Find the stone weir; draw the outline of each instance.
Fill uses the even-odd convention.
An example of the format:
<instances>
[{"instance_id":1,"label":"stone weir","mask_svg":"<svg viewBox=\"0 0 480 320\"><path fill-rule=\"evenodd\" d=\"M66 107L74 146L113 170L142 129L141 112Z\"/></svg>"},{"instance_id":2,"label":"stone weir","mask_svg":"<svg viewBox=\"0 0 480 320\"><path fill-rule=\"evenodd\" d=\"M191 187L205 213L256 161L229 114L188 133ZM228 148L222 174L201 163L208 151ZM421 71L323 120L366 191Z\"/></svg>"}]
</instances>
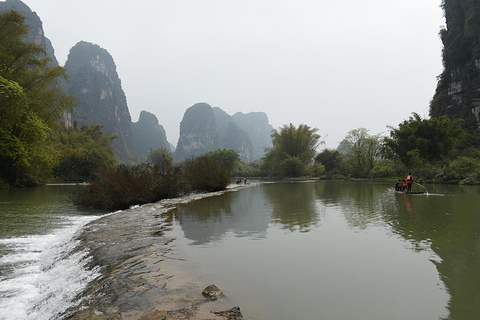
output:
<instances>
[{"instance_id":1,"label":"stone weir","mask_svg":"<svg viewBox=\"0 0 480 320\"><path fill-rule=\"evenodd\" d=\"M100 268L100 276L88 286L86 290L77 296L74 306L68 309L61 317L67 319L133 319L137 320L162 319L226 319L237 320L244 319L238 306L234 306L218 287L211 284L202 284L195 275L187 272L183 266L189 257L182 256L181 250L176 250L175 237L169 237L168 232L172 226L172 218L168 213L176 207L204 197L221 195L224 191L163 201L157 203L134 207L128 210L116 212L105 216L89 224L79 237L81 244L76 250L88 250L92 258L89 268Z\"/></svg>"}]
</instances>

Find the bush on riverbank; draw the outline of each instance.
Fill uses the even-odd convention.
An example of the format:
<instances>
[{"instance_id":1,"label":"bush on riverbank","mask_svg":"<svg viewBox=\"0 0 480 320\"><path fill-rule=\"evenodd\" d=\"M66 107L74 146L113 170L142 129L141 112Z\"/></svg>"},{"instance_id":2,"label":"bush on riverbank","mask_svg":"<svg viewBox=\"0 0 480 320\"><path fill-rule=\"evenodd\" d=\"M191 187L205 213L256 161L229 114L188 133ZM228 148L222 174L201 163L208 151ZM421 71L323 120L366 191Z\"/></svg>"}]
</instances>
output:
<instances>
[{"instance_id":1,"label":"bush on riverbank","mask_svg":"<svg viewBox=\"0 0 480 320\"><path fill-rule=\"evenodd\" d=\"M218 154L208 154L186 160L179 165L169 161L163 161L162 166L144 163L130 167L123 164L111 169L104 169L100 170L97 177L76 196L75 203L78 205L100 209L115 210L121 210L129 208L130 206L156 202L163 199L172 198L195 192L212 192L226 189L232 178L233 162L222 160Z\"/></svg>"},{"instance_id":2,"label":"bush on riverbank","mask_svg":"<svg viewBox=\"0 0 480 320\"><path fill-rule=\"evenodd\" d=\"M435 164L427 164L413 171L423 181L428 183L447 184L457 184L480 185L480 162L478 158L474 157L459 157L450 162L439 163Z\"/></svg>"},{"instance_id":3,"label":"bush on riverbank","mask_svg":"<svg viewBox=\"0 0 480 320\"><path fill-rule=\"evenodd\" d=\"M174 168L169 172L165 174L161 174L158 167L147 164L142 164L131 167L124 165L120 165L112 169L103 169L99 171L98 177L87 186L80 192L75 200L76 204L99 209L116 210L126 209L135 204L142 204L154 202L162 199L176 197L182 193L180 174L178 168Z\"/></svg>"},{"instance_id":4,"label":"bush on riverbank","mask_svg":"<svg viewBox=\"0 0 480 320\"><path fill-rule=\"evenodd\" d=\"M182 166L182 169L185 186L190 192L211 192L223 190L226 188L231 181L232 177L232 163L225 163L213 156L207 154L198 157L185 160Z\"/></svg>"}]
</instances>

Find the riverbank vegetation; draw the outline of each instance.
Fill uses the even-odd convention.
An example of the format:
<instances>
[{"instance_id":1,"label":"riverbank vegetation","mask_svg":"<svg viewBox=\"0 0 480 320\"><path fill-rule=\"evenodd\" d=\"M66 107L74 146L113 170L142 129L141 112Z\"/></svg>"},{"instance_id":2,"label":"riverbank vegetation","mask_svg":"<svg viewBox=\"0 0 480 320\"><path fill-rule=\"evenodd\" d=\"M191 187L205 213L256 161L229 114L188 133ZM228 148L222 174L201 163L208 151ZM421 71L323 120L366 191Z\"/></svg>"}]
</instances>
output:
<instances>
[{"instance_id":1,"label":"riverbank vegetation","mask_svg":"<svg viewBox=\"0 0 480 320\"><path fill-rule=\"evenodd\" d=\"M272 139L272 148L268 150L264 160L263 167L269 176L278 177L298 177L310 173L318 175L322 173L323 169L321 165L312 164L312 160L320 143L320 135L317 134L318 129L302 124L296 127L292 124L282 126L279 130L273 130L271 135Z\"/></svg>"},{"instance_id":2,"label":"riverbank vegetation","mask_svg":"<svg viewBox=\"0 0 480 320\"><path fill-rule=\"evenodd\" d=\"M67 113L72 110L75 104L73 97L67 95L60 85L66 69L54 65L43 49L35 44L24 41L28 28L24 21L24 17L14 11L0 14L0 187L26 187L40 185L46 182L80 181L94 175L99 167L113 168L116 161L111 143L115 137L111 135L105 135L99 125L83 125L79 127L75 121L69 128L62 121Z\"/></svg>"},{"instance_id":3,"label":"riverbank vegetation","mask_svg":"<svg viewBox=\"0 0 480 320\"><path fill-rule=\"evenodd\" d=\"M337 150L325 149L315 157L315 163L322 163L325 167L325 178L340 178L344 177L377 179L386 178L403 178L407 172L413 172L420 181L431 183L480 184L480 143L478 131L470 132L464 128L462 119L452 120L444 116L438 118L424 119L414 112L410 118L404 121L397 127L389 127L389 136L370 135L367 130L362 128L350 131Z\"/></svg>"},{"instance_id":4,"label":"riverbank vegetation","mask_svg":"<svg viewBox=\"0 0 480 320\"><path fill-rule=\"evenodd\" d=\"M0 184L14 185L33 185L47 179L50 172L58 163L58 152L52 139L52 132L59 124L58 119L63 115L64 111L72 107L74 102L72 98L66 95L57 84L58 79L65 74L65 70L60 67L52 67L50 61L44 50L34 44L27 43L23 40L28 30L23 17L15 11L0 14L0 38L2 42L0 49L0 174Z\"/></svg>"},{"instance_id":5,"label":"riverbank vegetation","mask_svg":"<svg viewBox=\"0 0 480 320\"><path fill-rule=\"evenodd\" d=\"M89 185L82 189L74 201L79 205L101 209L115 210L126 209L133 205L138 205L155 202L164 199L172 198L197 192L210 192L224 190L231 183L234 167L240 160L237 152L230 150L219 150L186 160L180 163L174 163L171 153L165 149L152 150L148 158L151 163L143 163L131 166L127 166L123 164L110 168L105 167L99 170L97 176L91 181Z\"/></svg>"},{"instance_id":6,"label":"riverbank vegetation","mask_svg":"<svg viewBox=\"0 0 480 320\"><path fill-rule=\"evenodd\" d=\"M272 133L273 146L260 161L242 168L243 172L260 177L298 177L328 179L378 179L395 181L406 176L406 172L413 172L417 180L429 183L480 184L480 135L478 130L472 132L467 129L461 119L452 120L445 116L423 120L418 114L414 114L396 127L389 126L389 136L371 135L367 129L361 128L350 130L337 149L325 149L317 153L316 149L321 143L315 129L302 125L296 128L291 124L286 125Z\"/></svg>"}]
</instances>

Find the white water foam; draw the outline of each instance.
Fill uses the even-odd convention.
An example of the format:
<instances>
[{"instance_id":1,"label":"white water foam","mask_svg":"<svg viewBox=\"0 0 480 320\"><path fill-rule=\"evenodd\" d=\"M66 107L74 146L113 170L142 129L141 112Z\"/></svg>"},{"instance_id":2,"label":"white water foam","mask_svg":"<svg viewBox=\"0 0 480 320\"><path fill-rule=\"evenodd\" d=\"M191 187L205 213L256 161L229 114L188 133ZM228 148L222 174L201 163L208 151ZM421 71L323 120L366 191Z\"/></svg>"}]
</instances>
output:
<instances>
[{"instance_id":1,"label":"white water foam","mask_svg":"<svg viewBox=\"0 0 480 320\"><path fill-rule=\"evenodd\" d=\"M72 253L78 243L74 236L88 223L99 217L93 216L78 216L76 217L63 217L69 222L67 227L55 230L52 234L5 239L0 239L0 244L4 245L12 252L0 258L0 266L12 269L11 273L0 279L0 319L4 320L29 319L41 320L54 319L72 305L73 298L86 287L88 283L98 277L100 273L98 269L87 270L86 265L89 261L88 252L82 251Z\"/></svg>"}]
</instances>

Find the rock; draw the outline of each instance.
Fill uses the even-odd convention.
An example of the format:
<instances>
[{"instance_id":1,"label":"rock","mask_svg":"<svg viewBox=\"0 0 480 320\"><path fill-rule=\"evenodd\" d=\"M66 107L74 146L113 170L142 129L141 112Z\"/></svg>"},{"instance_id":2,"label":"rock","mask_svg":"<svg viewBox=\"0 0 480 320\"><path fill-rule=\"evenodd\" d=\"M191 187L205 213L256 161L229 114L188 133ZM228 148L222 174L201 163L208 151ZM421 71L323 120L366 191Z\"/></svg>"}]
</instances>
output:
<instances>
[{"instance_id":1,"label":"rock","mask_svg":"<svg viewBox=\"0 0 480 320\"><path fill-rule=\"evenodd\" d=\"M148 156L151 150L154 150L164 148L170 151L171 149L169 142L167 140L166 133L162 125L159 124L157 117L153 114L143 110L140 114L138 122L132 123L133 139L136 153L142 158L144 158Z\"/></svg>"},{"instance_id":2,"label":"rock","mask_svg":"<svg viewBox=\"0 0 480 320\"><path fill-rule=\"evenodd\" d=\"M205 288L202 293L203 296L213 301L224 295L224 294L217 286L213 284Z\"/></svg>"},{"instance_id":3,"label":"rock","mask_svg":"<svg viewBox=\"0 0 480 320\"><path fill-rule=\"evenodd\" d=\"M235 306L235 307L229 310L217 312L212 312L216 315L220 316L225 317L226 320L242 320L244 319L243 315L242 315L239 307L237 306Z\"/></svg>"},{"instance_id":4,"label":"rock","mask_svg":"<svg viewBox=\"0 0 480 320\"><path fill-rule=\"evenodd\" d=\"M78 122L79 127L84 124L102 125L104 134L111 134L117 137L113 142L113 147L118 151L117 158L124 161L134 158L132 124L125 94L122 88L120 79L113 58L108 51L95 44L83 41L79 41L70 51L65 66L69 80L66 92L77 100L77 104L71 115L71 120Z\"/></svg>"},{"instance_id":5,"label":"rock","mask_svg":"<svg viewBox=\"0 0 480 320\"><path fill-rule=\"evenodd\" d=\"M212 107L206 103L197 103L186 110L183 118L180 124L180 135L175 153L175 159L180 160L187 159L193 156L197 156L218 149L232 149L238 152L239 156L242 161L249 162L260 159L265 154L265 148L271 147L271 139L270 135L273 128L268 122L268 118L264 112L253 112L246 114L238 112L232 117L223 110L217 107Z\"/></svg>"},{"instance_id":6,"label":"rock","mask_svg":"<svg viewBox=\"0 0 480 320\"><path fill-rule=\"evenodd\" d=\"M167 311L162 310L160 311L154 308L150 310L149 310L141 316L138 320L158 320L162 319L162 320L167 318Z\"/></svg>"},{"instance_id":7,"label":"rock","mask_svg":"<svg viewBox=\"0 0 480 320\"><path fill-rule=\"evenodd\" d=\"M180 134L175 153L175 160L182 160L197 156L218 149L220 137L218 133L218 129L212 107L205 103L198 103L187 109L180 124Z\"/></svg>"},{"instance_id":8,"label":"rock","mask_svg":"<svg viewBox=\"0 0 480 320\"><path fill-rule=\"evenodd\" d=\"M464 125L468 130L475 131L480 127L480 30L478 26L478 11L480 7L478 3L465 0L444 0L442 6L446 20L446 27L441 30L440 35L444 45L443 54L443 62L444 70L440 76L434 96L430 104L430 116L437 117L445 115L452 119L460 118L465 120Z\"/></svg>"}]
</instances>

